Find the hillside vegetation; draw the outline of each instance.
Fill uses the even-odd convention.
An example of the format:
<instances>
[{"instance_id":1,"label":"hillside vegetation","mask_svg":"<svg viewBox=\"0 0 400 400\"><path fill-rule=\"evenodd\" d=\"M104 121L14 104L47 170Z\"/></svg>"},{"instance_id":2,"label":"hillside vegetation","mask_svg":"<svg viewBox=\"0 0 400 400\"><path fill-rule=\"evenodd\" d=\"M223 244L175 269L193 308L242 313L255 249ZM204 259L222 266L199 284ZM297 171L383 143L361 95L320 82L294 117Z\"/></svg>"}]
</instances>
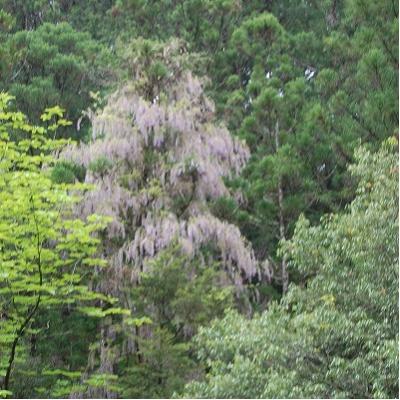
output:
<instances>
[{"instance_id":1,"label":"hillside vegetation","mask_svg":"<svg viewBox=\"0 0 400 400\"><path fill-rule=\"evenodd\" d=\"M397 398L399 394L398 223L398 3L391 0L85 0L0 0L0 398Z\"/></svg>"}]
</instances>

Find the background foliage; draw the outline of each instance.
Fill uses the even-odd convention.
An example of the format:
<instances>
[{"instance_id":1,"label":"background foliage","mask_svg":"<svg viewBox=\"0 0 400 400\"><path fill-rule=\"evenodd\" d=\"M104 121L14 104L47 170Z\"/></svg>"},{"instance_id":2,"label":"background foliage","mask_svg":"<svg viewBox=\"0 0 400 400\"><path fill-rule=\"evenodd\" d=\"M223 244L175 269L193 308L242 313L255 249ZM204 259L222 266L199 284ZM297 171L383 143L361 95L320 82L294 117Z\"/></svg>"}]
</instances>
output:
<instances>
[{"instance_id":1,"label":"background foliage","mask_svg":"<svg viewBox=\"0 0 400 400\"><path fill-rule=\"evenodd\" d=\"M266 1L218 0L89 0L85 1L0 0L0 262L0 383L2 396L52 397L396 397L398 393L398 247L397 148L398 128L398 3L391 0L270 0ZM10 350L18 337L11 377L6 379ZM42 274L38 270L39 257L43 263ZM107 217L88 218L93 213Z\"/></svg>"}]
</instances>

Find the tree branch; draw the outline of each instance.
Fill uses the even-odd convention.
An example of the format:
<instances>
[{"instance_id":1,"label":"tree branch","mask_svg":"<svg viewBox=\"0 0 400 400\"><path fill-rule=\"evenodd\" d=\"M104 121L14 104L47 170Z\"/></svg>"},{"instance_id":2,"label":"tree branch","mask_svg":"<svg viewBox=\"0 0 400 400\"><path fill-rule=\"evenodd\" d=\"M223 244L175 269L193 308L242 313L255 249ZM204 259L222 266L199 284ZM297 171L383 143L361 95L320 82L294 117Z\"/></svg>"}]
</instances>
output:
<instances>
[{"instance_id":1,"label":"tree branch","mask_svg":"<svg viewBox=\"0 0 400 400\"><path fill-rule=\"evenodd\" d=\"M12 344L11 351L9 359L5 377L3 386L5 390L9 390L10 378L15 357L16 348L20 339L23 335L27 326L38 309L40 304L41 298L41 293L39 288L39 293L34 306L28 314L18 330L17 331L16 336ZM35 223L37 242L37 264L39 276L39 286L41 287L43 283L43 278L41 260L41 249L40 234L38 224L35 213L33 201L33 195L31 195L30 200L32 202L33 214L34 223Z\"/></svg>"}]
</instances>

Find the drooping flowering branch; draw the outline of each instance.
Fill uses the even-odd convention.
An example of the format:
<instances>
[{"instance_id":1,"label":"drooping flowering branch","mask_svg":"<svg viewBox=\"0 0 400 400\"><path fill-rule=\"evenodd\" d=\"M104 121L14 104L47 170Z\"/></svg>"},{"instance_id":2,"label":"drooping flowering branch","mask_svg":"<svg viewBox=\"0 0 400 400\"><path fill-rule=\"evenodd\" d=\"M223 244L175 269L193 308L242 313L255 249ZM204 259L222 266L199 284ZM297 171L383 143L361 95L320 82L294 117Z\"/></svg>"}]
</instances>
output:
<instances>
[{"instance_id":1,"label":"drooping flowering branch","mask_svg":"<svg viewBox=\"0 0 400 400\"><path fill-rule=\"evenodd\" d=\"M108 252L115 278L126 276L134 283L143 269L145 259L153 257L177 239L183 251L191 256L198 254L204 245L212 243L223 268L236 286L240 287L243 280L262 273L269 275L268 270L261 271L252 251L236 227L218 219L211 214L207 206L207 200L230 195L223 179L238 174L250 155L245 144L232 136L224 126L215 121L213 104L203 93L203 82L189 71L175 64L161 93L150 99L145 97L135 82L128 83L112 95L104 109L92 115L93 142L65 152L64 157L85 166L87 170L86 181L96 184L96 189L87 196L80 211L83 215L96 211L115 218L106 231L110 242ZM161 55L167 66L178 50L178 45L174 43ZM119 285L117 278L114 284Z\"/></svg>"}]
</instances>

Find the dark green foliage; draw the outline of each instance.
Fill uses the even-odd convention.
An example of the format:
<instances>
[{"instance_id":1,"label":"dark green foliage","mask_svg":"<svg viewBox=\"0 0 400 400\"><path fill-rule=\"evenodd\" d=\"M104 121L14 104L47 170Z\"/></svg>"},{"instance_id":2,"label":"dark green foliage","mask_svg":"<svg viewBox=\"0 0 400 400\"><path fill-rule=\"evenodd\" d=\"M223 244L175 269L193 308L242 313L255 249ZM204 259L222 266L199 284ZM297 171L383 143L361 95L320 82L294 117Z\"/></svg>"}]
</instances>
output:
<instances>
[{"instance_id":1,"label":"dark green foliage","mask_svg":"<svg viewBox=\"0 0 400 400\"><path fill-rule=\"evenodd\" d=\"M73 163L65 161L60 161L56 163L51 172L51 178L53 182L58 183L74 183L76 179L80 182L83 182L85 178L86 172L84 167L80 165Z\"/></svg>"},{"instance_id":2,"label":"dark green foliage","mask_svg":"<svg viewBox=\"0 0 400 400\"><path fill-rule=\"evenodd\" d=\"M198 365L191 356L189 339L197 332L199 326L207 324L211 319L222 316L225 309L232 305L232 292L228 287L222 288L223 275L217 268L201 266L202 264L183 256L176 246L161 253L151 264L151 268L148 273L142 273L139 277L140 284L132 291L132 299L134 303L137 316L150 318L151 324L137 327L135 341L137 348L135 354L126 357L120 364L124 397L171 397L173 393L181 391L185 383L192 377L197 375Z\"/></svg>"},{"instance_id":3,"label":"dark green foliage","mask_svg":"<svg viewBox=\"0 0 400 400\"><path fill-rule=\"evenodd\" d=\"M373 149L377 149L383 139L389 137L396 131L398 122L398 103L396 91L398 79L398 46L397 42L398 20L398 6L387 0L379 5L370 1L324 1L318 5L305 2L271 2L270 13L256 14L246 17L234 29L222 54L213 56L209 71L215 83L211 87L218 109L232 131L244 138L252 149L252 157L240 179L230 183L233 190L241 189L245 195L246 201L231 207L225 218L240 225L241 230L251 241L260 259L269 254L276 262L278 283L280 259L276 255L277 243L282 236L281 227L285 236L291 236L296 219L303 211L314 223L325 212L339 209L354 197L354 185L346 170L346 165L352 161L354 149L360 142L367 143ZM281 202L279 198L279 186L282 190Z\"/></svg>"},{"instance_id":4,"label":"dark green foliage","mask_svg":"<svg viewBox=\"0 0 400 400\"><path fill-rule=\"evenodd\" d=\"M53 21L57 20L58 14L58 1L50 2L43 0L28 1L22 0L0 0L0 9L13 16L13 23L11 28L18 30L33 30L39 27L43 23L47 21Z\"/></svg>"},{"instance_id":5,"label":"dark green foliage","mask_svg":"<svg viewBox=\"0 0 400 400\"><path fill-rule=\"evenodd\" d=\"M336 164L327 133L323 131L313 133L307 125L314 122L319 115L311 112L320 104L314 97L314 83L305 74L305 67L297 59L295 54L296 44L306 40L287 32L274 15L265 13L249 17L233 31L225 56L224 74L230 77L222 82L216 97L222 112L233 130L249 144L253 154L241 178L231 182L232 189L241 189L247 200L236 207L231 207L233 214L229 218L239 224L243 233L250 239L260 260L269 255L278 263L275 252L279 239L292 234L294 223L301 212L318 215L332 207L337 196L336 192L341 190L341 186L332 184L332 170L339 175L340 169Z\"/></svg>"},{"instance_id":6,"label":"dark green foliage","mask_svg":"<svg viewBox=\"0 0 400 400\"><path fill-rule=\"evenodd\" d=\"M398 83L398 5L390 1L381 2L379 6L373 1L348 1L344 10L343 21L339 30L324 39L324 48L329 61L329 69L321 71L322 75L318 82L319 88L328 99L326 103L327 110L336 121L331 131L344 133L342 138L336 142L347 153L347 140L351 143L358 139L374 144L375 149L382 139L392 135L398 124L398 98L393 89Z\"/></svg>"},{"instance_id":7,"label":"dark green foliage","mask_svg":"<svg viewBox=\"0 0 400 400\"><path fill-rule=\"evenodd\" d=\"M199 263L180 254L179 248L174 248L162 252L152 264L151 272L140 274L140 284L132 293L139 315L147 315L163 327L167 327L175 332L179 337L191 336L191 332L195 332L198 327L223 311L232 301L230 288L221 288L218 282L223 280L223 276L216 266L204 267Z\"/></svg>"},{"instance_id":8,"label":"dark green foliage","mask_svg":"<svg viewBox=\"0 0 400 400\"><path fill-rule=\"evenodd\" d=\"M68 23L61 23L57 25L47 23L32 31L21 31L5 36L3 48L4 55L0 54L0 70L4 72L0 78L0 88L8 91L17 97L17 106L35 122L39 122L39 116L44 109L58 104L66 110L66 118L73 122L72 126L60 130L59 135L77 138L83 138L88 131L87 119L79 122L83 112L93 103L90 92L95 92L104 87L107 68L107 53L101 45L93 41L87 33L77 32Z\"/></svg>"},{"instance_id":9,"label":"dark green foliage","mask_svg":"<svg viewBox=\"0 0 400 400\"><path fill-rule=\"evenodd\" d=\"M69 371L82 371L88 360L90 345L95 341L98 328L98 320L93 318L84 318L77 312L75 307L67 306L55 307L44 310L32 327L39 330L29 335L27 339L27 344L29 355L28 362L23 364L23 370L16 373L15 379L20 383L15 390L15 397L19 398L40 397L51 397L61 376L42 373L46 371L51 371L59 368L63 369L67 366Z\"/></svg>"},{"instance_id":10,"label":"dark green foliage","mask_svg":"<svg viewBox=\"0 0 400 400\"><path fill-rule=\"evenodd\" d=\"M136 360L127 360L126 364L123 364L123 373L120 381L123 388L122 395L125 398L166 398L171 397L174 392L181 391L185 383L189 378L196 365L188 356L189 352L189 347L188 343L180 342L176 342L175 336L166 329L159 327L152 331L151 337L138 339L137 343L141 353L140 359Z\"/></svg>"}]
</instances>

